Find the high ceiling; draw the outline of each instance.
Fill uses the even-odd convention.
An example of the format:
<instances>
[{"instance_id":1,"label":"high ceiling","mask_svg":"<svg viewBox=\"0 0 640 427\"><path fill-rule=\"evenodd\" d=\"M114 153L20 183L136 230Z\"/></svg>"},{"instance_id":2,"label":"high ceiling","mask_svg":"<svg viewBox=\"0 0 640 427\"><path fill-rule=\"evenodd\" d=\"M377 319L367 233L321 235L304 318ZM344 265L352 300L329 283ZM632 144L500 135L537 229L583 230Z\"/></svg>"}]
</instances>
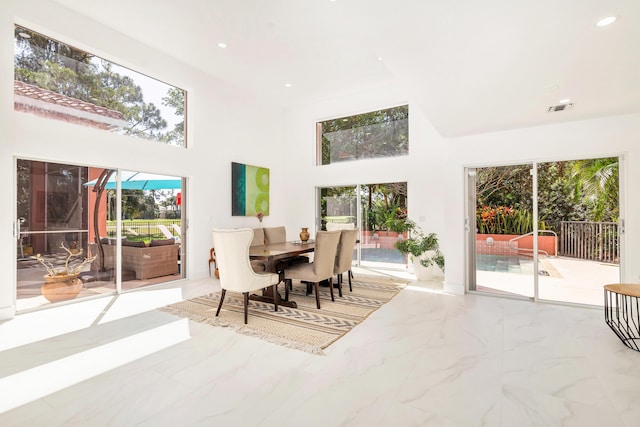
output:
<instances>
[{"instance_id":1,"label":"high ceiling","mask_svg":"<svg viewBox=\"0 0 640 427\"><path fill-rule=\"evenodd\" d=\"M289 108L366 90L374 91L385 84L402 85L443 136L455 136L640 111L640 0L211 0L113 0L97 2L84 0L54 0L59 3L213 76L253 92L274 104ZM574 108L548 113L549 108L564 99L571 99ZM604 28L595 25L599 19L611 15L617 16L616 22ZM219 41L228 44L226 50L218 47Z\"/></svg>"}]
</instances>

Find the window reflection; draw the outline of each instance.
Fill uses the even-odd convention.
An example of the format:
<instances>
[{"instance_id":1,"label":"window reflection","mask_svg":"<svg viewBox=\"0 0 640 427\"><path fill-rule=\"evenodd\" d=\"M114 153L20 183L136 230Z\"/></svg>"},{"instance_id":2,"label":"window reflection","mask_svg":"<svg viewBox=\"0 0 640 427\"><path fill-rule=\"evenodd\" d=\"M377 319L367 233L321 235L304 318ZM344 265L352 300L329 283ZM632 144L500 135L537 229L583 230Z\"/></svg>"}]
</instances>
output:
<instances>
[{"instance_id":1,"label":"window reflection","mask_svg":"<svg viewBox=\"0 0 640 427\"><path fill-rule=\"evenodd\" d=\"M317 163L322 165L345 161L384 157L392 157L408 154L408 105L324 121L317 124L317 144L319 148L319 155Z\"/></svg>"}]
</instances>

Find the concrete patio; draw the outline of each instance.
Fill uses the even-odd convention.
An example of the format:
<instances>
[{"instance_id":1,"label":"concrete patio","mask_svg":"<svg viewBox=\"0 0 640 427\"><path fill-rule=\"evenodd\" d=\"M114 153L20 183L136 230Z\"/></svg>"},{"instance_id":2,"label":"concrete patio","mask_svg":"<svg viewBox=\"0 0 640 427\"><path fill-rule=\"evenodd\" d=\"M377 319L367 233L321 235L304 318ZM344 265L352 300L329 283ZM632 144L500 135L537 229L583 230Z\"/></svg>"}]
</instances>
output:
<instances>
[{"instance_id":1,"label":"concrete patio","mask_svg":"<svg viewBox=\"0 0 640 427\"><path fill-rule=\"evenodd\" d=\"M547 257L540 260L539 270L546 271L548 275L539 275L539 299L599 306L603 306L603 285L620 282L619 265L562 257ZM505 272L477 271L477 290L533 297L533 262L521 262L521 273Z\"/></svg>"}]
</instances>

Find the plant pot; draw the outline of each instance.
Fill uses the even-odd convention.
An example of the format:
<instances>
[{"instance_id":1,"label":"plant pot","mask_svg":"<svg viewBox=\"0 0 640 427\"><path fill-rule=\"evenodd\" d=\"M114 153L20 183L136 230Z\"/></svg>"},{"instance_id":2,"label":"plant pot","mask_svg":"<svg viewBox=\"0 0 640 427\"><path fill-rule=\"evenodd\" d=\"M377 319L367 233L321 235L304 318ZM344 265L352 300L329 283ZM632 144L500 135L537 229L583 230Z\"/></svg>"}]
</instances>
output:
<instances>
[{"instance_id":1,"label":"plant pot","mask_svg":"<svg viewBox=\"0 0 640 427\"><path fill-rule=\"evenodd\" d=\"M45 282L41 287L41 293L49 302L56 302L63 301L75 298L83 288L83 284L82 280L78 278L78 274L74 274L72 275L68 275L44 276Z\"/></svg>"},{"instance_id":2,"label":"plant pot","mask_svg":"<svg viewBox=\"0 0 640 427\"><path fill-rule=\"evenodd\" d=\"M60 274L52 276L50 275L45 275L44 278L45 282L48 283L69 282L79 277L79 273L74 273L76 274Z\"/></svg>"},{"instance_id":3,"label":"plant pot","mask_svg":"<svg viewBox=\"0 0 640 427\"><path fill-rule=\"evenodd\" d=\"M421 263L421 260L428 258L434 255L436 253L433 251L428 251L425 253L418 257L413 257L413 263L414 273L418 281L428 281L432 280L441 279L443 275L442 271L438 266L434 264L428 267L424 267Z\"/></svg>"}]
</instances>

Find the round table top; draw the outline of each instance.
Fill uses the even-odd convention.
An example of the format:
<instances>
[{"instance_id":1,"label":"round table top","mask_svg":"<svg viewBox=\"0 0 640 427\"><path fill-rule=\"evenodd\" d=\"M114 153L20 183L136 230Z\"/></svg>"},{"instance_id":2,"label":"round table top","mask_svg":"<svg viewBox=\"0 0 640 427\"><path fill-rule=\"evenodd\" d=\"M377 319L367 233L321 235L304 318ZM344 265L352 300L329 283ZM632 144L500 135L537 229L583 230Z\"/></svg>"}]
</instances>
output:
<instances>
[{"instance_id":1,"label":"round table top","mask_svg":"<svg viewBox=\"0 0 640 427\"><path fill-rule=\"evenodd\" d=\"M636 297L640 297L640 284L609 284L604 286L605 289L611 292Z\"/></svg>"}]
</instances>

